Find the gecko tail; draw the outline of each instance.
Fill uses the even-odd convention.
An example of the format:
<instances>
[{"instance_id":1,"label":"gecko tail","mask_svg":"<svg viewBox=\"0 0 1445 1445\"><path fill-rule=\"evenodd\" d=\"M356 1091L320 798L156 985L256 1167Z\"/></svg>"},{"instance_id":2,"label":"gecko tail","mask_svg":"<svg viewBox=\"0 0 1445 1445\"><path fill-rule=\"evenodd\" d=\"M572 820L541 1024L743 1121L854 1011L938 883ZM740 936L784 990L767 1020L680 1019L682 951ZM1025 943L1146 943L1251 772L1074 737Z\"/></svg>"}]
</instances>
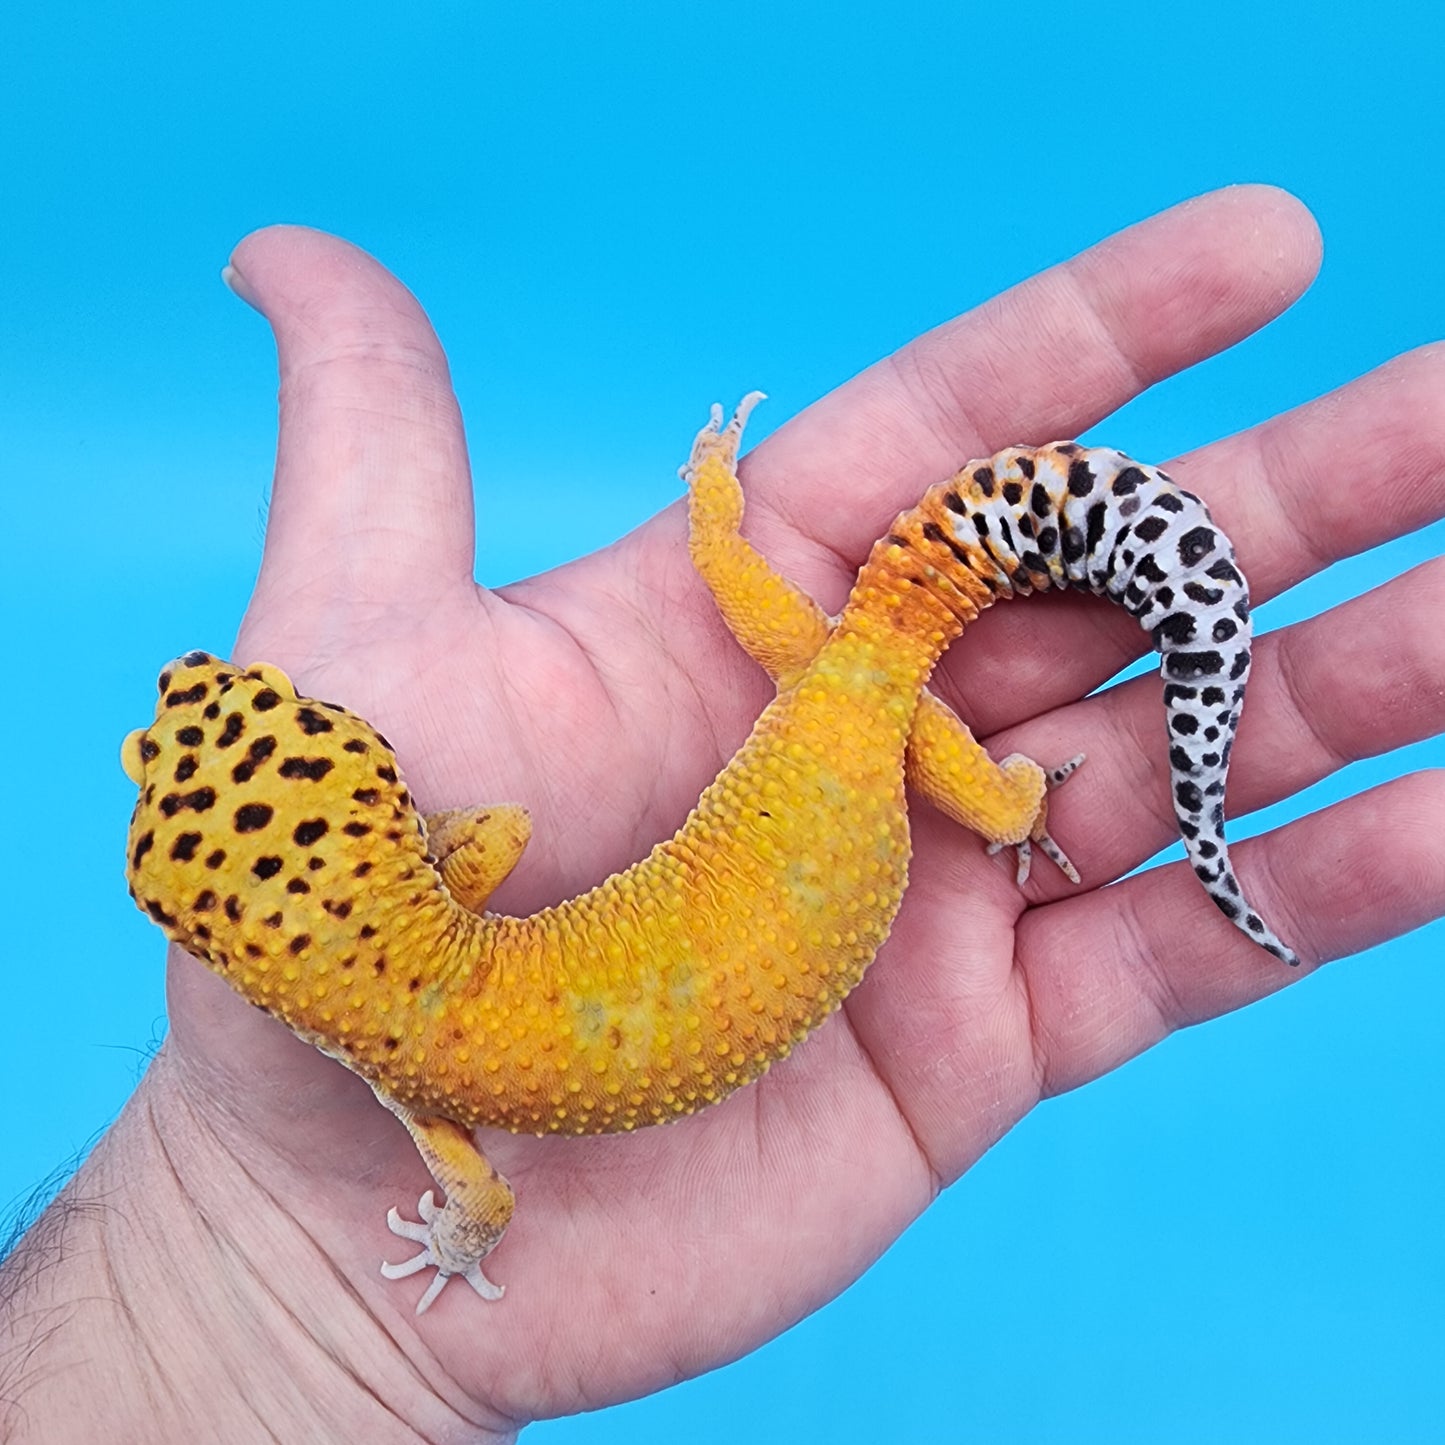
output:
<instances>
[{"instance_id":1,"label":"gecko tail","mask_svg":"<svg viewBox=\"0 0 1445 1445\"><path fill-rule=\"evenodd\" d=\"M1291 966L1300 960L1264 922L1242 893L1225 844L1223 803L1228 767L1251 664L1252 630L1248 588L1228 540L1199 498L1180 488L1164 473L1117 452L1065 442L1038 448L1013 448L967 466L897 519L869 564L923 585L964 623L995 600L1055 587L1074 587L1107 597L1136 617L1161 655L1169 741L1170 788L1177 820L1194 871L1218 908L1251 939Z\"/></svg>"},{"instance_id":2,"label":"gecko tail","mask_svg":"<svg viewBox=\"0 0 1445 1445\"><path fill-rule=\"evenodd\" d=\"M1171 795L1177 822L1191 866L1213 902L1226 917L1262 947L1292 967L1301 962L1247 902L1232 865L1224 833L1224 796L1228 767L1251 663L1247 621L1234 634L1234 646L1202 649L1166 644L1160 648L1169 741Z\"/></svg>"}]
</instances>

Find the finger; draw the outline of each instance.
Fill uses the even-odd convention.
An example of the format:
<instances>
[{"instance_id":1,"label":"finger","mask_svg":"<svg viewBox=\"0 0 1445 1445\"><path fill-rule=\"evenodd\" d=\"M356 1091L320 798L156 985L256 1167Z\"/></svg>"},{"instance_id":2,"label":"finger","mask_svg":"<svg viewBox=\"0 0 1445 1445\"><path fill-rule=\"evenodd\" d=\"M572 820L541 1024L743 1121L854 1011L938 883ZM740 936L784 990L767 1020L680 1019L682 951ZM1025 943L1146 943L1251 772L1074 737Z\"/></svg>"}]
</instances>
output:
<instances>
[{"instance_id":1,"label":"finger","mask_svg":"<svg viewBox=\"0 0 1445 1445\"><path fill-rule=\"evenodd\" d=\"M262 229L243 240L232 255L229 284L267 318L275 334L280 374L280 420L275 482L258 593L323 595L383 605L395 599L433 595L442 587L471 582L474 550L471 487L463 430L443 351L421 307L401 283L364 252L335 237L303 228L285 226Z\"/></svg>"},{"instance_id":2,"label":"finger","mask_svg":"<svg viewBox=\"0 0 1445 1445\"><path fill-rule=\"evenodd\" d=\"M1202 496L1239 548L1256 602L1272 597L1324 567L1433 522L1445 512L1445 345L1433 344L1405 354L1340 389L1250 429L1174 460L1167 469L1181 486Z\"/></svg>"},{"instance_id":3,"label":"finger","mask_svg":"<svg viewBox=\"0 0 1445 1445\"><path fill-rule=\"evenodd\" d=\"M1358 599L1261 638L1232 765L1225 807L1231 819L1291 796L1350 763L1428 739L1445 731L1445 634L1436 621L1445 611L1445 559L1422 565ZM1167 737L1158 678L1146 677L1106 691L987 742L995 756L1038 748L1046 757L1084 750L1089 765L1054 796L1049 822L1090 887L1121 876L1179 837L1171 797ZM1055 870L1039 869L1029 882L1030 896L1061 899L1077 891Z\"/></svg>"},{"instance_id":4,"label":"finger","mask_svg":"<svg viewBox=\"0 0 1445 1445\"><path fill-rule=\"evenodd\" d=\"M1256 605L1321 568L1445 516L1445 347L1432 346L1401 357L1344 388L1169 465L1166 469L1180 484L1204 497L1219 524L1234 542ZM1082 696L1149 648L1147 636L1123 610L1075 592L994 608L951 649L935 686L980 735L992 733L1033 713Z\"/></svg>"},{"instance_id":5,"label":"finger","mask_svg":"<svg viewBox=\"0 0 1445 1445\"><path fill-rule=\"evenodd\" d=\"M1040 442L1078 434L1153 383L1223 349L1267 323L1302 293L1319 265L1319 235L1310 215L1296 199L1270 187L1249 186L1213 192L1138 224L918 339L853 379L777 431L747 459L745 475L757 538L770 557L786 545L816 568L819 547L854 566L896 511L968 460L1012 443Z\"/></svg>"},{"instance_id":6,"label":"finger","mask_svg":"<svg viewBox=\"0 0 1445 1445\"><path fill-rule=\"evenodd\" d=\"M1019 957L1031 1006L1044 1094L1060 1093L1105 1073L1177 1029L1240 1008L1298 979L1309 971L1287 969L1265 955L1217 914L1183 863L1141 873L1111 887L1031 911L1021 923ZM1445 770L1404 777L1239 845L1239 857L1259 888L1259 900L1306 959L1326 960L1345 956L1427 924L1445 913L1445 837L1438 822L1445 813Z\"/></svg>"}]
</instances>

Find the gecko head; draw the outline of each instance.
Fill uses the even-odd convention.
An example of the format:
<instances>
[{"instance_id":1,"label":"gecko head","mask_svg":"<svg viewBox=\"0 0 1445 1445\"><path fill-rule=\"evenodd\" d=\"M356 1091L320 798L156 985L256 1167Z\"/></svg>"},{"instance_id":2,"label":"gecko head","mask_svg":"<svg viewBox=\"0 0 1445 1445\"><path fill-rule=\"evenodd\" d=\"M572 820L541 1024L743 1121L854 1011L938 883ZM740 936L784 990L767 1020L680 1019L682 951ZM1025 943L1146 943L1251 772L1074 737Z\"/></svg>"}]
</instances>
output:
<instances>
[{"instance_id":1,"label":"gecko head","mask_svg":"<svg viewBox=\"0 0 1445 1445\"><path fill-rule=\"evenodd\" d=\"M120 760L139 791L128 838L127 870L132 896L173 940L222 971L238 958L285 947L287 961L325 945L352 913L352 904L404 855L425 858L424 832L385 738L340 705L300 697L286 674L268 663L242 668L200 651L188 653L160 672L155 720L126 737Z\"/></svg>"}]
</instances>

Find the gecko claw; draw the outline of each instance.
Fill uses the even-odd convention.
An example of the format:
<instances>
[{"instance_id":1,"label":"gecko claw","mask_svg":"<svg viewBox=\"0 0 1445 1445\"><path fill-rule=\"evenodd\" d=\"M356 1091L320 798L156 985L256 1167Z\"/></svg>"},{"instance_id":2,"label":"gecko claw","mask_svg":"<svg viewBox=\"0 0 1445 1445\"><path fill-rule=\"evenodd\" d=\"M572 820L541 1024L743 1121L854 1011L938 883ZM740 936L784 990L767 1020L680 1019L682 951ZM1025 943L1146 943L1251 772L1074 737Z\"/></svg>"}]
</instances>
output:
<instances>
[{"instance_id":1,"label":"gecko claw","mask_svg":"<svg viewBox=\"0 0 1445 1445\"><path fill-rule=\"evenodd\" d=\"M389 1280L404 1278L431 1266L438 1271L418 1302L415 1311L418 1316L424 1313L436 1299L449 1279L460 1276L485 1300L493 1301L501 1298L506 1290L485 1278L478 1261L458 1269L451 1267L439 1257L435 1247L434 1222L439 1214L432 1190L422 1194L418 1207L421 1223L405 1220L394 1207L388 1211L387 1225L394 1234L423 1246L417 1254L399 1263L381 1262L380 1273Z\"/></svg>"},{"instance_id":2,"label":"gecko claw","mask_svg":"<svg viewBox=\"0 0 1445 1445\"><path fill-rule=\"evenodd\" d=\"M685 481L689 480L707 457L713 455L719 456L730 469L735 465L742 434L750 413L758 403L766 399L765 392L753 391L742 397L728 423L723 426L723 407L716 402L711 406L709 421L697 434L687 463L679 469L679 476Z\"/></svg>"},{"instance_id":3,"label":"gecko claw","mask_svg":"<svg viewBox=\"0 0 1445 1445\"><path fill-rule=\"evenodd\" d=\"M1082 882L1079 873L1064 851L1041 825L1030 836L1015 844L992 842L986 846L987 855L992 856L1011 846L1017 849L1016 870L1016 886L1022 888L1027 882L1031 873L1033 844L1037 844L1040 852L1058 867L1068 880L1076 885ZM1046 790L1053 790L1067 781L1085 761L1085 755L1081 753L1051 769L1044 770ZM1041 806L1040 817L1044 816Z\"/></svg>"}]
</instances>

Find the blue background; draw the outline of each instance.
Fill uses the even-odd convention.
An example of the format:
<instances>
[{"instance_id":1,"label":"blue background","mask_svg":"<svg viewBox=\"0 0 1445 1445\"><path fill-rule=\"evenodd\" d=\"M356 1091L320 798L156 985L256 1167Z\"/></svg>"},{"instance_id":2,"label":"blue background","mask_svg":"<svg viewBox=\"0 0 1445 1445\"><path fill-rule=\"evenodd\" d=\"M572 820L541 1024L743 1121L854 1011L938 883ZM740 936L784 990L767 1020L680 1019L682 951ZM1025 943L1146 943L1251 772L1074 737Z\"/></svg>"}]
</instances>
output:
<instances>
[{"instance_id":1,"label":"blue background","mask_svg":"<svg viewBox=\"0 0 1445 1445\"><path fill-rule=\"evenodd\" d=\"M81 1150L119 1107L164 1029L160 939L125 897L120 844L132 799L115 757L120 736L150 714L155 667L187 646L228 649L257 564L274 436L274 363L268 331L216 279L233 242L258 224L291 219L338 231L378 254L420 295L448 345L472 440L483 513L478 575L498 583L612 540L676 495L675 467L707 401L767 387L753 437L919 331L1138 218L1206 188L1249 178L1284 184L1312 205L1327 236L1324 274L1302 303L1263 335L1149 394L1099 430L1114 446L1161 459L1302 401L1445 331L1439 7L1226 3L1175 11L1152 3L999 5L263 3L242 6L53 4L0 20L0 460L5 508L4 608L15 692L0 716L12 825L1 832L6 1043L0 1057L0 1204ZM1001 1144L844 1297L745 1362L642 1403L535 1429L538 1441L871 1439L1125 1440L1424 1439L1439 1427L1445 1318L1439 1110L1445 930L1438 924L1237 1015L1176 1038L1102 1082L1044 1107ZM1315 611L1443 549L1439 527L1332 571L1264 610L1265 626ZM1264 827L1409 768L1445 762L1439 741L1354 768L1248 824ZM537 495L561 487L570 528L528 526ZM570 467L600 432L614 440L581 478Z\"/></svg>"}]
</instances>

